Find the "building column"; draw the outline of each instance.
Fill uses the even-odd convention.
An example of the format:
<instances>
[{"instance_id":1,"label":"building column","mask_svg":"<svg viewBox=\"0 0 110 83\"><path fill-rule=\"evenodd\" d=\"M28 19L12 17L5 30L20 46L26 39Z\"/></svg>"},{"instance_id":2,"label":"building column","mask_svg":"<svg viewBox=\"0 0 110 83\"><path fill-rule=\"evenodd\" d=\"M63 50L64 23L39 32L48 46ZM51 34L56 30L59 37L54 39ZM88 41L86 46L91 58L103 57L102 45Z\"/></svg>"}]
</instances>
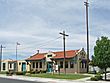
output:
<instances>
[{"instance_id":1,"label":"building column","mask_svg":"<svg viewBox=\"0 0 110 83\"><path fill-rule=\"evenodd\" d=\"M34 71L36 68L36 62L34 60Z\"/></svg>"},{"instance_id":2,"label":"building column","mask_svg":"<svg viewBox=\"0 0 110 83\"><path fill-rule=\"evenodd\" d=\"M40 62L38 62L38 71L40 67Z\"/></svg>"},{"instance_id":3,"label":"building column","mask_svg":"<svg viewBox=\"0 0 110 83\"><path fill-rule=\"evenodd\" d=\"M31 71L33 68L33 62L31 62Z\"/></svg>"}]
</instances>

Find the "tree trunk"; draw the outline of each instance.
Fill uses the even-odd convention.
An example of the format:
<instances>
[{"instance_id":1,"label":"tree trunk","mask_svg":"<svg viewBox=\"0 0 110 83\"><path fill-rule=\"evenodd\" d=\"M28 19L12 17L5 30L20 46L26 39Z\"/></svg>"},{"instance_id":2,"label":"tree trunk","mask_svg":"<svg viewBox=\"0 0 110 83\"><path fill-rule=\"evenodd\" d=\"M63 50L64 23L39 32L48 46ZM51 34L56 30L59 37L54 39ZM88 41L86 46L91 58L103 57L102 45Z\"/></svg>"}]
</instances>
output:
<instances>
[{"instance_id":1,"label":"tree trunk","mask_svg":"<svg viewBox=\"0 0 110 83\"><path fill-rule=\"evenodd\" d=\"M106 67L105 70L105 80L107 80L106 77Z\"/></svg>"}]
</instances>

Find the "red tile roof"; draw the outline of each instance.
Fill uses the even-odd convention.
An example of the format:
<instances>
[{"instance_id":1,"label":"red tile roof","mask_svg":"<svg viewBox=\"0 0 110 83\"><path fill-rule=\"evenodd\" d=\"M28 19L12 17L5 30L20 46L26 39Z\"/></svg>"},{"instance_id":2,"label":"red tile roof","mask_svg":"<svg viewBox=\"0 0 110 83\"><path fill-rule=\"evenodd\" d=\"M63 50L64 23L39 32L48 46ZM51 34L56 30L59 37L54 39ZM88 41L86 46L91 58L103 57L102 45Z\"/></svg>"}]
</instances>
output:
<instances>
[{"instance_id":1,"label":"red tile roof","mask_svg":"<svg viewBox=\"0 0 110 83\"><path fill-rule=\"evenodd\" d=\"M45 56L43 56L47 53L38 53L40 54L36 54L25 60L40 60L45 59ZM76 56L76 53L80 50L68 50L70 51L66 51L66 57L65 58L71 58ZM55 56L51 59L59 59L64 58L64 53L65 52L62 51L58 52L51 52L53 53L57 56Z\"/></svg>"},{"instance_id":2,"label":"red tile roof","mask_svg":"<svg viewBox=\"0 0 110 83\"><path fill-rule=\"evenodd\" d=\"M70 51L66 51L66 55L65 58L71 58L76 56L76 53L80 50L68 50ZM53 59L57 59L64 58L64 52L62 51L60 52L52 52L57 55L53 57Z\"/></svg>"},{"instance_id":3,"label":"red tile roof","mask_svg":"<svg viewBox=\"0 0 110 83\"><path fill-rule=\"evenodd\" d=\"M43 56L47 53L39 53L41 54L36 54L25 60L41 60L45 58L45 56Z\"/></svg>"}]
</instances>

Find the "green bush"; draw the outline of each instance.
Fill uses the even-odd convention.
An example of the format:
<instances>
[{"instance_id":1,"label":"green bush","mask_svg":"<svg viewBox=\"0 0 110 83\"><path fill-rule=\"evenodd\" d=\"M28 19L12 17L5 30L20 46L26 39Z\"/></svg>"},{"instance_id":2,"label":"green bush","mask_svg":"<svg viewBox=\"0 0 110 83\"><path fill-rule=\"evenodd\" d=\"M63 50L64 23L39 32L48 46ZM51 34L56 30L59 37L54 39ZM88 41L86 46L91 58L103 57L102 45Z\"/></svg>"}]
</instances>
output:
<instances>
[{"instance_id":1,"label":"green bush","mask_svg":"<svg viewBox=\"0 0 110 83\"><path fill-rule=\"evenodd\" d=\"M7 74L9 74L8 70L6 73Z\"/></svg>"},{"instance_id":2,"label":"green bush","mask_svg":"<svg viewBox=\"0 0 110 83\"><path fill-rule=\"evenodd\" d=\"M40 70L41 73L46 73L48 71L44 70Z\"/></svg>"},{"instance_id":3,"label":"green bush","mask_svg":"<svg viewBox=\"0 0 110 83\"><path fill-rule=\"evenodd\" d=\"M42 71L37 71L39 70L35 71L35 74L38 74Z\"/></svg>"},{"instance_id":4,"label":"green bush","mask_svg":"<svg viewBox=\"0 0 110 83\"><path fill-rule=\"evenodd\" d=\"M103 77L101 75L97 75L93 77L91 77L91 80L94 81L102 80Z\"/></svg>"},{"instance_id":5,"label":"green bush","mask_svg":"<svg viewBox=\"0 0 110 83\"><path fill-rule=\"evenodd\" d=\"M102 80L103 76L99 75L94 76L99 80Z\"/></svg>"},{"instance_id":6,"label":"green bush","mask_svg":"<svg viewBox=\"0 0 110 83\"><path fill-rule=\"evenodd\" d=\"M8 71L7 70L6 75L11 76L13 75L13 72L12 71Z\"/></svg>"},{"instance_id":7,"label":"green bush","mask_svg":"<svg viewBox=\"0 0 110 83\"><path fill-rule=\"evenodd\" d=\"M26 73L31 73L31 71L27 71Z\"/></svg>"},{"instance_id":8,"label":"green bush","mask_svg":"<svg viewBox=\"0 0 110 83\"><path fill-rule=\"evenodd\" d=\"M98 78L96 77L91 77L91 79L89 80L94 81L98 81Z\"/></svg>"},{"instance_id":9,"label":"green bush","mask_svg":"<svg viewBox=\"0 0 110 83\"><path fill-rule=\"evenodd\" d=\"M2 71L1 73L0 71L0 74L6 74L7 72L6 71Z\"/></svg>"},{"instance_id":10,"label":"green bush","mask_svg":"<svg viewBox=\"0 0 110 83\"><path fill-rule=\"evenodd\" d=\"M35 71L30 71L30 74L35 74Z\"/></svg>"},{"instance_id":11,"label":"green bush","mask_svg":"<svg viewBox=\"0 0 110 83\"><path fill-rule=\"evenodd\" d=\"M31 71L28 73L33 74L37 74L41 72L42 71L35 70L37 71Z\"/></svg>"},{"instance_id":12,"label":"green bush","mask_svg":"<svg viewBox=\"0 0 110 83\"><path fill-rule=\"evenodd\" d=\"M25 75L27 73L25 72L16 72L16 75Z\"/></svg>"}]
</instances>

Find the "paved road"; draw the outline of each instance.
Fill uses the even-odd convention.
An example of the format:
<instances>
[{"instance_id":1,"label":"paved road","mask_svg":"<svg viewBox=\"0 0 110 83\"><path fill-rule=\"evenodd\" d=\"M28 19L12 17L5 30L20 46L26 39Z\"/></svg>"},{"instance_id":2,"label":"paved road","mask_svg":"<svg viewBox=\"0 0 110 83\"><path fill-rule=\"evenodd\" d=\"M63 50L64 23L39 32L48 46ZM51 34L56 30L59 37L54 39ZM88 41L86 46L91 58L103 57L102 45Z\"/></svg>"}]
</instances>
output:
<instances>
[{"instance_id":1,"label":"paved road","mask_svg":"<svg viewBox=\"0 0 110 83\"><path fill-rule=\"evenodd\" d=\"M42 82L38 82L26 81L17 80L4 78L0 78L0 83L40 83Z\"/></svg>"}]
</instances>

